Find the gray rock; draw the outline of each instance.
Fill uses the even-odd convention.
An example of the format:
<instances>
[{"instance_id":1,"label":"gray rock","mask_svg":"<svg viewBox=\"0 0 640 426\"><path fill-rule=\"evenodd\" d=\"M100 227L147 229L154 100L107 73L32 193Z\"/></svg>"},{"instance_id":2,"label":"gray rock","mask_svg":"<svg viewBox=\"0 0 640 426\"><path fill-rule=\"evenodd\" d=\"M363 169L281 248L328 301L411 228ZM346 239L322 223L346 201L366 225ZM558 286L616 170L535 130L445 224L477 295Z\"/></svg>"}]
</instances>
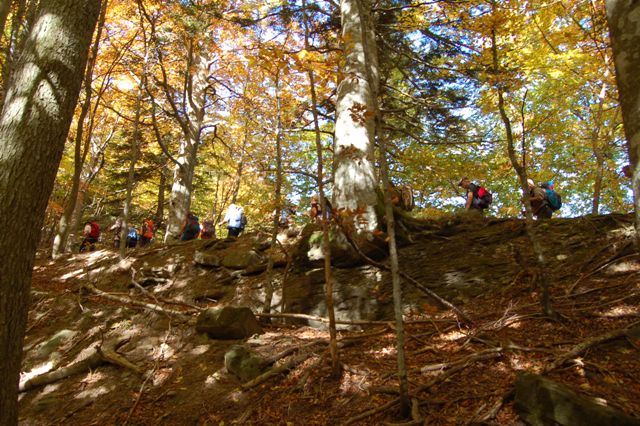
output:
<instances>
[{"instance_id":1,"label":"gray rock","mask_svg":"<svg viewBox=\"0 0 640 426\"><path fill-rule=\"evenodd\" d=\"M194 261L198 264L206 266L218 267L221 265L221 261L220 257L216 254L203 251L196 251L194 257Z\"/></svg>"},{"instance_id":2,"label":"gray rock","mask_svg":"<svg viewBox=\"0 0 640 426\"><path fill-rule=\"evenodd\" d=\"M519 376L516 383L515 406L517 412L527 424L544 426L553 424L567 426L597 425L604 426L640 426L640 419L631 417L616 409L598 404L593 398L587 398L579 395L573 391L549 379L532 374L526 373Z\"/></svg>"},{"instance_id":3,"label":"gray rock","mask_svg":"<svg viewBox=\"0 0 640 426\"><path fill-rule=\"evenodd\" d=\"M221 262L221 265L230 269L241 270L247 270L261 264L265 264L265 257L252 250L245 250L241 249L235 250L230 249L224 252L224 256Z\"/></svg>"},{"instance_id":4,"label":"gray rock","mask_svg":"<svg viewBox=\"0 0 640 426\"><path fill-rule=\"evenodd\" d=\"M206 333L213 339L243 339L262 332L262 329L257 319L251 310L246 307L236 307L227 306L223 307L210 308L200 314L197 320L196 331Z\"/></svg>"},{"instance_id":5,"label":"gray rock","mask_svg":"<svg viewBox=\"0 0 640 426\"><path fill-rule=\"evenodd\" d=\"M257 377L265 371L266 363L258 354L245 346L241 345L234 345L225 353L224 360L225 366L228 372L236 376L243 382L249 381Z\"/></svg>"}]
</instances>

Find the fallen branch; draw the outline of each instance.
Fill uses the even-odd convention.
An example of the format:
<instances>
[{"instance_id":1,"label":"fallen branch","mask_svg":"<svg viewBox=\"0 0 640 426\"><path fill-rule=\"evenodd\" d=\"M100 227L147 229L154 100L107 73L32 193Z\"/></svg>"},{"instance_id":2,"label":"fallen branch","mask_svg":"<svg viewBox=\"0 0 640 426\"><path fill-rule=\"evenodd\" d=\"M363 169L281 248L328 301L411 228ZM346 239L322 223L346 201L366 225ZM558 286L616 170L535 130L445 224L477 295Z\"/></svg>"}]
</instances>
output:
<instances>
[{"instance_id":1,"label":"fallen branch","mask_svg":"<svg viewBox=\"0 0 640 426\"><path fill-rule=\"evenodd\" d=\"M283 318L290 318L303 319L321 322L326 323L330 322L328 318L304 314L288 313L254 313L258 317ZM378 321L356 320L337 320L336 318L335 324L360 325L387 325L393 321Z\"/></svg>"},{"instance_id":2,"label":"fallen branch","mask_svg":"<svg viewBox=\"0 0 640 426\"><path fill-rule=\"evenodd\" d=\"M191 314L197 312L188 311L186 312L173 310L162 307L158 305L134 300L129 297L121 297L100 290L91 284L84 284L81 288L88 290L90 293L106 299L141 307L148 310L169 315L188 316Z\"/></svg>"},{"instance_id":3,"label":"fallen branch","mask_svg":"<svg viewBox=\"0 0 640 426\"><path fill-rule=\"evenodd\" d=\"M616 330L588 339L576 345L569 351L559 357L553 362L545 368L544 372L548 372L562 365L568 360L579 355L592 347L605 342L628 336L630 334L634 331L634 328L630 327L629 328ZM636 323L631 325L638 324Z\"/></svg>"},{"instance_id":4,"label":"fallen branch","mask_svg":"<svg viewBox=\"0 0 640 426\"><path fill-rule=\"evenodd\" d=\"M19 384L19 392L23 392L28 391L37 387L43 386L85 371L96 368L105 363L109 363L130 369L140 374L142 370L115 352L117 348L121 346L128 341L128 338L122 338L117 340L112 340L101 344L93 348L93 350L86 358L56 370L36 376L24 382Z\"/></svg>"},{"instance_id":5,"label":"fallen branch","mask_svg":"<svg viewBox=\"0 0 640 426\"><path fill-rule=\"evenodd\" d=\"M310 355L306 353L304 354L300 354L291 358L286 362L269 370L261 375L252 380L241 385L242 390L247 390L260 384L271 378L282 373L290 370L306 360Z\"/></svg>"}]
</instances>

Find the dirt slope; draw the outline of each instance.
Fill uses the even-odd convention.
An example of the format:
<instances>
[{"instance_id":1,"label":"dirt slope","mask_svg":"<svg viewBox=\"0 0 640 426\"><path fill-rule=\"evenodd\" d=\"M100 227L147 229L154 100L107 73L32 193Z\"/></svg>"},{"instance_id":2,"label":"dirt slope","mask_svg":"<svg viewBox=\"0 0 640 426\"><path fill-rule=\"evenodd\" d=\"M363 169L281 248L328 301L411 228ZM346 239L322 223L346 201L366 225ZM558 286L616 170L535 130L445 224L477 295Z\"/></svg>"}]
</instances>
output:
<instances>
[{"instance_id":1,"label":"dirt slope","mask_svg":"<svg viewBox=\"0 0 640 426\"><path fill-rule=\"evenodd\" d=\"M133 251L127 260L120 262L112 251L104 250L53 261L40 258L34 271L32 301L25 350L23 381L91 358L97 362L77 373L21 393L21 425L77 424L82 425L288 424L299 425L397 423L395 334L390 319L391 288L388 274L369 265L335 271L341 287L365 286L356 303L345 299L341 318L361 319L376 320L359 328L340 331L342 372L339 378L331 377L325 330L303 325L275 323L245 342L265 358L293 349L275 364L291 362L291 370L247 389L224 369L224 352L239 341L216 341L194 332L196 310L225 303L259 308L267 274L241 275L222 268L201 267L193 262L194 253L205 243L198 241L170 247L154 246ZM640 257L631 250L632 216L614 215L572 219L557 219L536 225L536 233L543 238L548 271L532 268L534 257L520 220L469 221L452 217L413 234L413 243L400 248L400 261L404 272L456 305L474 320L470 325L459 324L454 315L418 290L405 283L406 344L410 389L419 407L420 424L519 424L511 393L519 371L539 372L585 395L601 398L609 405L632 415L640 413L640 340L633 334L590 346L563 361L566 354L580 344L608 332L636 327L640 310ZM296 266L287 270L284 289L306 287L320 293L323 287L311 271ZM541 315L537 282L541 272L549 279L559 320L553 322ZM130 364L107 362L95 354L95 346L117 344L119 352ZM276 305L291 308L302 304L280 303L285 267L276 268ZM353 307L372 300L380 304L374 309ZM306 310L308 314L323 315L321 308Z\"/></svg>"}]
</instances>

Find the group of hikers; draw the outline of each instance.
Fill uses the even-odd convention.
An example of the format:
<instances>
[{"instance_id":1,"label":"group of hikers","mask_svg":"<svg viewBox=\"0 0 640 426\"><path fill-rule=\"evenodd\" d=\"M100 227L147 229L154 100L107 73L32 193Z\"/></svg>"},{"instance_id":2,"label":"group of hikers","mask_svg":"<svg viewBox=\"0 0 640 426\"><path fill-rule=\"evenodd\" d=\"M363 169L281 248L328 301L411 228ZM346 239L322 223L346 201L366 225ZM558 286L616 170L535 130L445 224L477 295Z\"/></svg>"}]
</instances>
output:
<instances>
[{"instance_id":1,"label":"group of hikers","mask_svg":"<svg viewBox=\"0 0 640 426\"><path fill-rule=\"evenodd\" d=\"M188 212L181 228L180 241L189 241L197 238L206 239L215 238L214 222L206 220L201 225L197 216L193 212ZM130 222L127 227L125 244L129 249L137 246L144 247L150 243L154 236L154 221L146 218L138 229ZM242 207L232 203L227 210L222 223L226 225L229 237L237 237L246 227L247 219ZM86 221L83 231L83 239L80 245L79 252L95 250L95 244L99 241L101 233L100 225L94 220ZM109 229L113 234L113 248L118 249L121 243L123 222L119 217Z\"/></svg>"},{"instance_id":2,"label":"group of hikers","mask_svg":"<svg viewBox=\"0 0 640 426\"><path fill-rule=\"evenodd\" d=\"M555 191L553 182L551 181L536 185L532 179L527 179L528 191L527 197L531 207L533 217L537 219L550 219L554 211L559 210L562 205L561 196ZM467 177L463 177L458 184L461 187L466 190L466 198L465 209L478 211L482 213L492 203L493 197L491 193L485 188L473 182ZM528 201L523 198L523 202Z\"/></svg>"},{"instance_id":3,"label":"group of hikers","mask_svg":"<svg viewBox=\"0 0 640 426\"><path fill-rule=\"evenodd\" d=\"M545 182L537 186L532 179L528 179L528 197L533 215L537 219L548 219L552 217L553 212L559 209L562 204L560 195L554 190L553 182ZM466 197L465 209L482 212L490 206L493 200L492 194L485 188L473 182L467 177L463 177L457 184L466 190ZM197 216L192 212L188 212L181 228L180 241L186 241L197 239L210 239L215 237L215 226L213 221L205 220L201 226ZM132 248L137 246L144 247L150 243L154 235L154 221L150 219L145 219L138 230L132 223L128 224L125 243L127 247ZM227 209L222 223L228 229L228 237L238 237L243 231L248 223L243 207L233 203ZM412 210L414 206L413 191L407 185L398 187L390 184L389 191L392 203L403 210ZM80 246L80 252L95 249L95 243L100 239L100 225L94 220L86 222L83 232L83 240ZM332 208L329 200L325 200L326 208L324 212L317 196L313 195L311 199L308 214L311 221L315 223L331 218ZM298 208L294 205L290 204L281 209L278 224L281 229L287 229L292 223ZM108 229L114 233L113 245L116 249L120 247L123 222L120 218Z\"/></svg>"}]
</instances>

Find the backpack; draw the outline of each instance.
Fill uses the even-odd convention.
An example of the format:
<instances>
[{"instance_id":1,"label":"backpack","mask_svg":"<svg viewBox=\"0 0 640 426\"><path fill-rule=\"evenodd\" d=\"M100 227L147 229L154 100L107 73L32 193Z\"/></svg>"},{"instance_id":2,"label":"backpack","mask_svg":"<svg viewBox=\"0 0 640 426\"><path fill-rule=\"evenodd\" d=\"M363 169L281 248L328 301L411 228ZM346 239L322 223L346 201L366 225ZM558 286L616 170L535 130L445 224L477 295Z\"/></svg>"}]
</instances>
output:
<instances>
[{"instance_id":1,"label":"backpack","mask_svg":"<svg viewBox=\"0 0 640 426\"><path fill-rule=\"evenodd\" d=\"M144 221L141 230L141 235L145 237L146 238L151 239L153 236L153 221L151 220L146 220L148 221Z\"/></svg>"},{"instance_id":2,"label":"backpack","mask_svg":"<svg viewBox=\"0 0 640 426\"><path fill-rule=\"evenodd\" d=\"M98 238L100 234L100 228L98 224L94 221L92 221L91 223L90 221L91 230L89 234L89 237Z\"/></svg>"},{"instance_id":3,"label":"backpack","mask_svg":"<svg viewBox=\"0 0 640 426\"><path fill-rule=\"evenodd\" d=\"M556 211L560 209L562 205L561 197L555 190L547 188L545 188L545 197L548 203L548 204L552 211Z\"/></svg>"},{"instance_id":4,"label":"backpack","mask_svg":"<svg viewBox=\"0 0 640 426\"><path fill-rule=\"evenodd\" d=\"M487 208L492 202L493 197L491 193L485 188L483 187L479 187L477 191L476 195L479 200L479 207L483 208Z\"/></svg>"},{"instance_id":5,"label":"backpack","mask_svg":"<svg viewBox=\"0 0 640 426\"><path fill-rule=\"evenodd\" d=\"M240 223L240 229L244 229L247 224L247 218L244 212L241 212Z\"/></svg>"},{"instance_id":6,"label":"backpack","mask_svg":"<svg viewBox=\"0 0 640 426\"><path fill-rule=\"evenodd\" d=\"M132 241L134 240L137 241L138 239L138 234L136 229L134 228L129 228L128 235L127 233L127 238Z\"/></svg>"},{"instance_id":7,"label":"backpack","mask_svg":"<svg viewBox=\"0 0 640 426\"><path fill-rule=\"evenodd\" d=\"M187 228L186 226L186 231L191 234L196 234L200 231L200 227L198 219L198 217L194 215L191 215L188 219Z\"/></svg>"}]
</instances>

